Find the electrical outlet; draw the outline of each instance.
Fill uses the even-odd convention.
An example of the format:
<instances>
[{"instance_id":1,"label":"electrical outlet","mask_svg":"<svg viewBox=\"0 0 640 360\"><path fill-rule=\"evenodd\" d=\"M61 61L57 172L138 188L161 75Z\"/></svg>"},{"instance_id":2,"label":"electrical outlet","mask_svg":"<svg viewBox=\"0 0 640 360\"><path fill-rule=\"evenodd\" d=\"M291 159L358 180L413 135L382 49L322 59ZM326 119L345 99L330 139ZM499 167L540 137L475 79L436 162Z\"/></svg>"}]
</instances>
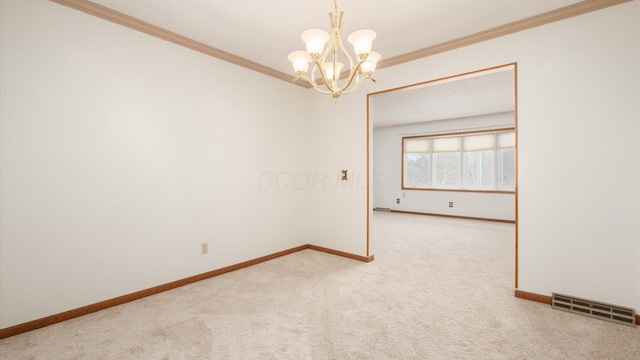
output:
<instances>
[{"instance_id":1,"label":"electrical outlet","mask_svg":"<svg viewBox=\"0 0 640 360\"><path fill-rule=\"evenodd\" d=\"M208 252L208 244L206 241L205 243L201 243L201 254L207 254Z\"/></svg>"},{"instance_id":2,"label":"electrical outlet","mask_svg":"<svg viewBox=\"0 0 640 360\"><path fill-rule=\"evenodd\" d=\"M453 202L450 201L449 204L449 208L453 208L454 207Z\"/></svg>"},{"instance_id":3,"label":"electrical outlet","mask_svg":"<svg viewBox=\"0 0 640 360\"><path fill-rule=\"evenodd\" d=\"M397 198L396 201L397 204L400 204L400 198Z\"/></svg>"}]
</instances>

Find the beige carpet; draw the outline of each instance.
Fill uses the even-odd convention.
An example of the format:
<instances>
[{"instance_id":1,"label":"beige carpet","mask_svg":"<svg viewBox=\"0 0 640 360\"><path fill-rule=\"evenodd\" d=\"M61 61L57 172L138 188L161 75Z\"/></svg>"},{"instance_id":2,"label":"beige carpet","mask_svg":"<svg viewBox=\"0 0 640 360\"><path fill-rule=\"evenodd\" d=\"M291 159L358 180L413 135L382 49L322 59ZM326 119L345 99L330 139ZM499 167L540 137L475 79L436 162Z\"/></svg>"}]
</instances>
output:
<instances>
[{"instance_id":1,"label":"beige carpet","mask_svg":"<svg viewBox=\"0 0 640 360\"><path fill-rule=\"evenodd\" d=\"M310 250L306 250L251 267L93 314L0 341L0 359L391 359L640 359L640 328L634 328L554 310L549 306L515 298L513 294L513 225L487 222L385 213L375 213L373 251L377 260L367 264Z\"/></svg>"}]
</instances>

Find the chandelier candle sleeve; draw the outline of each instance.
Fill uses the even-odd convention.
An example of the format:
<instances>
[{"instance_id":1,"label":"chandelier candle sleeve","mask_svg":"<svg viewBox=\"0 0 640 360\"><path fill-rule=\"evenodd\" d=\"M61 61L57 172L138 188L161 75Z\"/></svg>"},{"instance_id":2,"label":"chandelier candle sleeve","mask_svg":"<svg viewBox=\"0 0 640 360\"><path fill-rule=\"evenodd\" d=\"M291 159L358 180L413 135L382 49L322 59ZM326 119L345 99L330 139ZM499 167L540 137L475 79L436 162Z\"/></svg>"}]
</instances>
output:
<instances>
[{"instance_id":1,"label":"chandelier candle sleeve","mask_svg":"<svg viewBox=\"0 0 640 360\"><path fill-rule=\"evenodd\" d=\"M324 94L330 94L336 102L341 95L350 93L365 79L376 80L371 77L381 56L379 53L371 51L373 41L376 37L376 32L366 29L353 32L347 39L353 47L355 58L351 57L343 45L342 32L344 12L338 10L337 5L334 0L334 11L329 14L330 32L318 29L310 29L303 32L301 38L306 46L306 51L296 51L289 54L288 58L291 62L297 75L293 80L294 82L300 79L307 81L318 91ZM348 75L344 78L340 72L347 65ZM310 63L314 65L308 74ZM321 77L316 81L317 76ZM342 77L344 81L339 81Z\"/></svg>"}]
</instances>

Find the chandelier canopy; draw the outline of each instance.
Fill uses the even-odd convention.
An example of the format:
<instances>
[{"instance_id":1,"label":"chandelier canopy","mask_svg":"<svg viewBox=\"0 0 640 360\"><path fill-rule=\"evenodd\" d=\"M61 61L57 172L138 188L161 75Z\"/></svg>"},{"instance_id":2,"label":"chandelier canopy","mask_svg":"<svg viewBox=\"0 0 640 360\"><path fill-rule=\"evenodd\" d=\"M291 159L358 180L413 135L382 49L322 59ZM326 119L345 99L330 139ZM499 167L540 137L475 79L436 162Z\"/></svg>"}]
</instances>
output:
<instances>
[{"instance_id":1,"label":"chandelier canopy","mask_svg":"<svg viewBox=\"0 0 640 360\"><path fill-rule=\"evenodd\" d=\"M288 58L292 63L297 76L293 79L294 83L299 79L307 80L315 89L324 94L331 94L335 103L341 95L350 93L365 79L376 80L371 77L381 56L376 52L371 51L372 43L377 34L371 30L359 30L352 33L347 39L353 46L356 56L354 61L345 48L342 41L342 31L344 12L338 9L336 0L334 0L334 10L329 15L330 33L320 29L309 29L302 33L301 38L306 45L306 51L296 51L289 54ZM348 62L349 68L349 73L344 80L340 80L344 64L340 60ZM308 77L307 72L311 61L314 65ZM320 83L316 83L317 72L320 77ZM328 41L328 47L324 50L325 45Z\"/></svg>"}]
</instances>

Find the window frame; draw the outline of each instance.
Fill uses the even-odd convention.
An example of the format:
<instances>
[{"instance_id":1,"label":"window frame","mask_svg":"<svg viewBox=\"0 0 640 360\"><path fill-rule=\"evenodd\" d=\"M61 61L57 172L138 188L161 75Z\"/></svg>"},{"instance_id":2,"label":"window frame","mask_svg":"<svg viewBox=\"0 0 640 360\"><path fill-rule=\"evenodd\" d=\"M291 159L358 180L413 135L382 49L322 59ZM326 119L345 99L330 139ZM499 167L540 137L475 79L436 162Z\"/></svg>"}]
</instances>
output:
<instances>
[{"instance_id":1,"label":"window frame","mask_svg":"<svg viewBox=\"0 0 640 360\"><path fill-rule=\"evenodd\" d=\"M462 192L486 193L515 194L517 181L515 181L516 174L514 173L514 190L502 190L498 189L501 183L501 175L499 153L501 149L514 149L514 161L517 161L517 134L515 126L492 129L465 131L421 135L403 136L401 140L401 190L433 191ZM428 161L429 165L428 174L428 187L409 187L405 186L405 172L406 174L405 162L406 156L413 152L405 153L405 141L412 139L425 139L432 140L438 138L453 138L458 137L461 145L459 151L459 179L460 187L451 188L447 187L434 187L434 175L433 168L435 165L433 154L436 153L433 149L433 140L428 143ZM493 150L493 189L475 189L465 188L465 178L466 170L465 153L463 145L463 136L476 135L481 134L494 134L496 138ZM513 132L516 139L513 147L498 147L498 133ZM514 169L518 166L514 163Z\"/></svg>"}]
</instances>

